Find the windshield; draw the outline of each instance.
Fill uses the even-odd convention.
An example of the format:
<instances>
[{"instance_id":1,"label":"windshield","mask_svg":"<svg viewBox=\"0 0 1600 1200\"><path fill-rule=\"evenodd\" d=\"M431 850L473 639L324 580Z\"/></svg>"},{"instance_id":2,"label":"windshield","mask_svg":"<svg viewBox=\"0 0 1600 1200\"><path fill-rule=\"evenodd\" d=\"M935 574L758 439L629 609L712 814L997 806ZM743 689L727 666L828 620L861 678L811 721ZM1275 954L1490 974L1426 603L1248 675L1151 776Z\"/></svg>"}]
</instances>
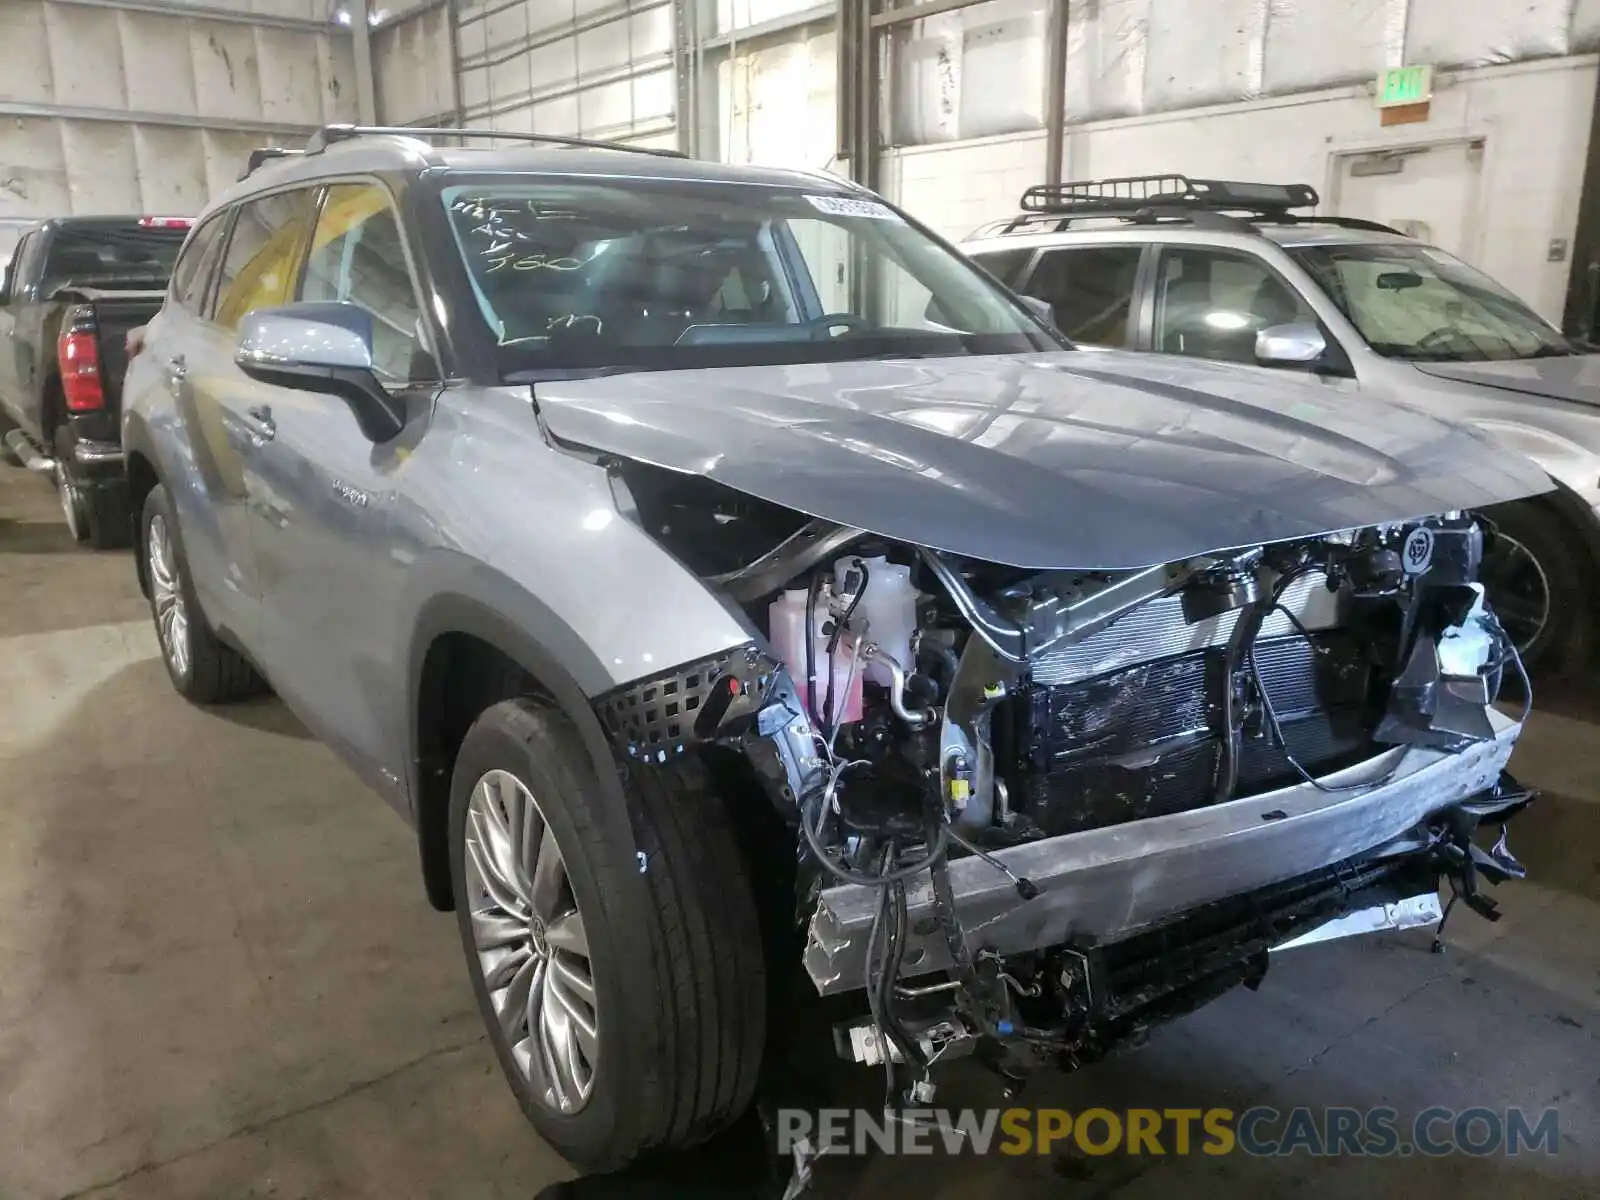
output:
<instances>
[{"instance_id":1,"label":"windshield","mask_svg":"<svg viewBox=\"0 0 1600 1200\"><path fill-rule=\"evenodd\" d=\"M1063 348L1020 304L971 265L876 200L832 192L722 183L571 178L533 184L497 182L444 188L443 201L481 311L501 349L501 370L507 376L585 368L659 368L1023 352Z\"/></svg>"},{"instance_id":2,"label":"windshield","mask_svg":"<svg viewBox=\"0 0 1600 1200\"><path fill-rule=\"evenodd\" d=\"M1475 361L1521 359L1578 353L1576 347L1514 296L1485 275L1435 247L1407 244L1307 246L1290 251L1303 264L1376 352L1388 357L1421 361Z\"/></svg>"},{"instance_id":3,"label":"windshield","mask_svg":"<svg viewBox=\"0 0 1600 1200\"><path fill-rule=\"evenodd\" d=\"M43 274L41 294L47 296L68 283L111 290L165 290L189 228L185 227L143 227L131 225L73 226L60 229L52 240Z\"/></svg>"}]
</instances>

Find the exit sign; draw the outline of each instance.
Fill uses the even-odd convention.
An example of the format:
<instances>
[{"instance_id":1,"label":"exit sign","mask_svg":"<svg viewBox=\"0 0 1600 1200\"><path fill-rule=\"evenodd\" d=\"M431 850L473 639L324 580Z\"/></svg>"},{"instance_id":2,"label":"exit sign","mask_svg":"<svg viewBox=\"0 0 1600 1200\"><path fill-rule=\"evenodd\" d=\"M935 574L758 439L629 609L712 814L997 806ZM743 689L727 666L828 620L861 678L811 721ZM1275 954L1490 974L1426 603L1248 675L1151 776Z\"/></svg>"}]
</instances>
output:
<instances>
[{"instance_id":1,"label":"exit sign","mask_svg":"<svg viewBox=\"0 0 1600 1200\"><path fill-rule=\"evenodd\" d=\"M1433 68L1427 65L1399 67L1387 70L1379 77L1376 87L1376 100L1378 108L1388 108L1426 103L1431 100L1433 85Z\"/></svg>"}]
</instances>

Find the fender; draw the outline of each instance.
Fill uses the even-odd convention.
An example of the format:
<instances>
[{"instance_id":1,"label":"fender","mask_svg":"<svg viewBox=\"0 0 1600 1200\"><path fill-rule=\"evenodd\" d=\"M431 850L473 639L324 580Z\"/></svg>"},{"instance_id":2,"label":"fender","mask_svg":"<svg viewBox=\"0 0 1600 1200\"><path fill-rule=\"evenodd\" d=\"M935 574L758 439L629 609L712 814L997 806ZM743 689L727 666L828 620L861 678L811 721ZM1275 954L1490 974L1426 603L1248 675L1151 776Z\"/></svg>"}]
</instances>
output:
<instances>
[{"instance_id":1,"label":"fender","mask_svg":"<svg viewBox=\"0 0 1600 1200\"><path fill-rule=\"evenodd\" d=\"M632 829L624 818L627 802L613 749L590 700L608 685L604 668L557 616L524 589L492 569L449 551L438 551L429 564L407 573L421 584L433 573L428 566L441 566L452 587L432 594L416 608L407 645L404 709L405 782L429 896L436 907L450 907L448 846L444 828L445 812L424 810L422 801L425 794L419 724L419 703L423 668L429 648L441 634L464 633L496 647L532 676L579 731L601 786L614 802L603 807L613 817L609 834L623 845L634 846Z\"/></svg>"},{"instance_id":2,"label":"fender","mask_svg":"<svg viewBox=\"0 0 1600 1200\"><path fill-rule=\"evenodd\" d=\"M1478 418L1469 420L1469 424L1505 448L1529 458L1549 476L1554 485L1553 491L1529 499L1535 502L1543 502L1555 509L1582 538L1592 568L1600 571L1600 452L1590 450L1553 430L1500 420Z\"/></svg>"}]
</instances>

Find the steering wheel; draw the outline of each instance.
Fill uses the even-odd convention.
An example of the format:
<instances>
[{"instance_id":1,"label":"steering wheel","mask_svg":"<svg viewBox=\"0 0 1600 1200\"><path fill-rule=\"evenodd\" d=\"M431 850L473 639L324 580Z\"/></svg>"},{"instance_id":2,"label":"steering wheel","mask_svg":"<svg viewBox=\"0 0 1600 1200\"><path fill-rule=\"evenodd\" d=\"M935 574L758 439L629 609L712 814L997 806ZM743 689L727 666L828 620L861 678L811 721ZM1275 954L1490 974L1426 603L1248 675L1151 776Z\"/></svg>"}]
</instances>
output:
<instances>
[{"instance_id":1,"label":"steering wheel","mask_svg":"<svg viewBox=\"0 0 1600 1200\"><path fill-rule=\"evenodd\" d=\"M1460 331L1449 327L1439 327L1422 336L1414 344L1414 349L1427 353L1443 351L1468 340Z\"/></svg>"},{"instance_id":2,"label":"steering wheel","mask_svg":"<svg viewBox=\"0 0 1600 1200\"><path fill-rule=\"evenodd\" d=\"M868 321L854 314L841 312L826 314L807 323L813 341L825 341L838 335L831 331L838 329L852 332L868 328Z\"/></svg>"}]
</instances>

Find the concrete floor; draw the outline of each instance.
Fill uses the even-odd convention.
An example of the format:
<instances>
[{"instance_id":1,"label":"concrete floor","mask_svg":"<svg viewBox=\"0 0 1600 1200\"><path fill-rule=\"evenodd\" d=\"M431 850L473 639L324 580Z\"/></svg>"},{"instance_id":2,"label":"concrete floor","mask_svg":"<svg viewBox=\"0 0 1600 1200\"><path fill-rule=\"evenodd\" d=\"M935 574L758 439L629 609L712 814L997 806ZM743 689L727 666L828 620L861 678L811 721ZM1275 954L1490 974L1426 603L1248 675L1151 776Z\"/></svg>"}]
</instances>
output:
<instances>
[{"instance_id":1,"label":"concrete floor","mask_svg":"<svg viewBox=\"0 0 1600 1200\"><path fill-rule=\"evenodd\" d=\"M0 1197L11 1200L285 1197L528 1197L571 1172L523 1126L479 1029L451 921L425 907L410 833L272 701L204 713L179 700L166 681L126 554L94 555L71 546L45 482L0 465L0 1097ZM1040 1087L1025 1100L1069 1106L1291 1105L1561 1107L1560 1154L1512 1159L1124 1158L874 1162L835 1183L837 1195L955 1200L965 1197L1268 1197L1575 1197L1600 1190L1600 705L1544 696L1514 765L1545 797L1514 826L1513 847L1532 870L1532 882L1500 889L1506 919L1493 926L1464 911L1453 918L1450 953L1431 956L1425 932L1281 956L1259 993L1238 992L1162 1032L1141 1052Z\"/></svg>"}]
</instances>

